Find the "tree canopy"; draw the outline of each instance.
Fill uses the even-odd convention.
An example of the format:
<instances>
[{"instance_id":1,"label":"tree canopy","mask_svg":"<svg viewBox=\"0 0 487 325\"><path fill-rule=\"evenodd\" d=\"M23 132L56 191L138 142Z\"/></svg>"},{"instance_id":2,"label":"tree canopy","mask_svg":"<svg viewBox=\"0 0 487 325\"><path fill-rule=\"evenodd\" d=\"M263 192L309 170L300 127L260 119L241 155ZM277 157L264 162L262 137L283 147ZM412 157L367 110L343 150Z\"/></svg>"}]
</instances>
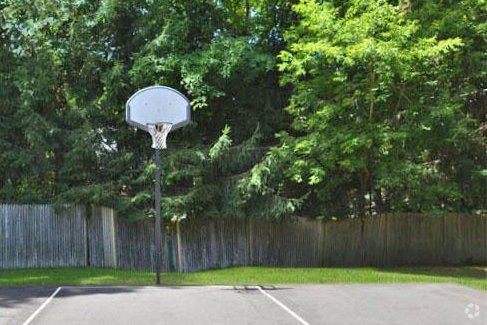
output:
<instances>
[{"instance_id":1,"label":"tree canopy","mask_svg":"<svg viewBox=\"0 0 487 325\"><path fill-rule=\"evenodd\" d=\"M283 218L295 214L308 217L343 218L401 211L426 212L456 211L484 213L487 209L487 2L480 0L446 1L420 0L240 1L180 0L44 0L5 0L0 5L0 201L99 204L114 207L126 218L144 218L152 214L154 164L149 135L125 124L125 101L139 88L159 83L180 90L191 100L193 123L169 135L168 149L163 152L163 216L186 215L192 218L215 217Z\"/></svg>"}]
</instances>

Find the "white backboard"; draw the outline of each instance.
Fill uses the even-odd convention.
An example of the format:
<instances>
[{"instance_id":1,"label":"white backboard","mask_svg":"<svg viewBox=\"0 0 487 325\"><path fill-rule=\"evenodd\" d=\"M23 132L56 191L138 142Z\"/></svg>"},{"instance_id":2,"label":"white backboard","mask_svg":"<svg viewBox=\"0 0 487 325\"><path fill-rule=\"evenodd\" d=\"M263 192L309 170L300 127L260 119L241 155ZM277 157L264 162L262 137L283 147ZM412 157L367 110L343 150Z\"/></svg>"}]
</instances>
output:
<instances>
[{"instance_id":1,"label":"white backboard","mask_svg":"<svg viewBox=\"0 0 487 325\"><path fill-rule=\"evenodd\" d=\"M173 123L171 130L177 129L189 123L190 119L190 105L188 99L182 94L176 90L168 87L155 85L138 91L130 97L126 104L126 119L129 124L148 132L147 124L162 123Z\"/></svg>"}]
</instances>

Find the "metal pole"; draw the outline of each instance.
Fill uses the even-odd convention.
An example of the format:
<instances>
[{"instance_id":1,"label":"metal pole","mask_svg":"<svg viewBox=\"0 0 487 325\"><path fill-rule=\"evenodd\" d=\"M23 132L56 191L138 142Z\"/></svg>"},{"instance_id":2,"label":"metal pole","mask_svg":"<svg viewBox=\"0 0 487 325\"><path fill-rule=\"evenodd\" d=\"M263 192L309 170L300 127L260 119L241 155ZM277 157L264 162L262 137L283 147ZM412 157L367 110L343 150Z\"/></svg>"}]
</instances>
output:
<instances>
[{"instance_id":1,"label":"metal pole","mask_svg":"<svg viewBox=\"0 0 487 325\"><path fill-rule=\"evenodd\" d=\"M155 213L156 211L155 220L155 262L156 280L156 284L160 285L161 260L161 252L162 245L161 222L161 206L160 202L161 196L161 183L160 185L161 177L161 168L160 153L160 149L155 149L155 162L156 166L155 175Z\"/></svg>"}]
</instances>

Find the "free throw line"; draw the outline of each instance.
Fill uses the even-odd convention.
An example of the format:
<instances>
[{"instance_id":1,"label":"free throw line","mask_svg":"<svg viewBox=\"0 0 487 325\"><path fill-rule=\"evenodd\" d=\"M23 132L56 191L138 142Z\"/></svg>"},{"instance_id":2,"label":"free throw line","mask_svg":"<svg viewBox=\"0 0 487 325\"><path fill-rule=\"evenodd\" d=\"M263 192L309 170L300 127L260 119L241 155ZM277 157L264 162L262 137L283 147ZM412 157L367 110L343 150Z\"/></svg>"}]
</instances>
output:
<instances>
[{"instance_id":1,"label":"free throw line","mask_svg":"<svg viewBox=\"0 0 487 325\"><path fill-rule=\"evenodd\" d=\"M39 314L41 310L45 308L49 302L53 299L62 288L63 287L58 287L44 303L21 325L27 325Z\"/></svg>"},{"instance_id":2,"label":"free throw line","mask_svg":"<svg viewBox=\"0 0 487 325\"><path fill-rule=\"evenodd\" d=\"M257 286L258 290L263 294L270 299L279 306L291 315L302 324L305 325L311 325L293 311L281 302L268 293L259 286Z\"/></svg>"}]
</instances>

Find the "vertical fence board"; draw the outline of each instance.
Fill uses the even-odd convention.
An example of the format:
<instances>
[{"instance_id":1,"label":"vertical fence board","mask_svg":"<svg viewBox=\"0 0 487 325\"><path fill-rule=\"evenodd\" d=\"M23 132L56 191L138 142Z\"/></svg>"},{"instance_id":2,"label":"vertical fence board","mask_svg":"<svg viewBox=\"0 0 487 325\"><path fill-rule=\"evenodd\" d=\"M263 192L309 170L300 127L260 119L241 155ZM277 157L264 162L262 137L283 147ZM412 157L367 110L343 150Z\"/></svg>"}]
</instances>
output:
<instances>
[{"instance_id":1,"label":"vertical fence board","mask_svg":"<svg viewBox=\"0 0 487 325\"><path fill-rule=\"evenodd\" d=\"M117 252L116 239L117 235L116 220L116 214L114 210L104 207L91 207L92 212L88 220L88 237L90 256L90 266L105 267L117 267Z\"/></svg>"}]
</instances>

